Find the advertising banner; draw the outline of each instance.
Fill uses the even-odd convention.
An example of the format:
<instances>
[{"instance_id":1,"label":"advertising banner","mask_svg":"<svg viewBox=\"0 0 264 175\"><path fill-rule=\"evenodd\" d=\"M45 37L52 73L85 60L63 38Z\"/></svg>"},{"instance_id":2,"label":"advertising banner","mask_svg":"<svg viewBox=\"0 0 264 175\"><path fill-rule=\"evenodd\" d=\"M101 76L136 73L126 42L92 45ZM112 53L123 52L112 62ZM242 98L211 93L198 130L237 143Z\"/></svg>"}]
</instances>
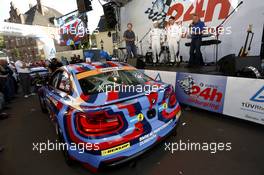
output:
<instances>
[{"instance_id":1,"label":"advertising banner","mask_svg":"<svg viewBox=\"0 0 264 175\"><path fill-rule=\"evenodd\" d=\"M25 37L30 37L35 38L41 41L41 46L43 50L45 55L45 59L51 60L49 59L55 58L56 50L54 42L54 40L58 38L57 31L58 33L57 28L51 27L47 27L35 25L30 25L20 24L5 22L0 22L0 35L12 36Z\"/></svg>"},{"instance_id":2,"label":"advertising banner","mask_svg":"<svg viewBox=\"0 0 264 175\"><path fill-rule=\"evenodd\" d=\"M85 27L85 24L82 19L83 17L77 12L73 12L71 13L66 15L60 18L58 18L56 22L58 27L59 27L60 41L60 45L67 46L73 45L80 44L81 40L88 34L89 34L88 28Z\"/></svg>"},{"instance_id":3,"label":"advertising banner","mask_svg":"<svg viewBox=\"0 0 264 175\"><path fill-rule=\"evenodd\" d=\"M144 70L143 72L150 77L156 80L157 81L163 82L169 84L173 85L175 89L176 75L178 73L174 72L163 71L151 70Z\"/></svg>"},{"instance_id":4,"label":"advertising banner","mask_svg":"<svg viewBox=\"0 0 264 175\"><path fill-rule=\"evenodd\" d=\"M163 22L168 20L170 16L175 17L177 22L182 23L184 29L188 29L188 26L192 23L191 14L195 12L200 16L202 21L204 21L207 27L214 29L221 23L242 0L166 0L135 0L131 1L121 8L120 14L121 18L121 34L127 29L127 23L133 23L133 29L138 39L141 40L146 33L153 27L153 21ZM243 0L243 3L227 21L223 26L224 28L223 33L218 37L221 42L219 46L219 58L233 53L237 54L242 46L244 45L249 24L253 24L253 31L255 35L252 41L252 47L250 51L250 55L259 55L260 51L262 33L263 29L264 15L263 11L264 5L264 0ZM202 47L202 53L205 62L211 62L215 61L215 45L211 45ZM185 47L185 43L192 41L187 38L183 38L180 42L180 54L183 58L184 61L188 61L189 57L189 47ZM145 54L150 45L148 37L146 37L142 42L143 54ZM217 39L213 36L202 38L205 40Z\"/></svg>"},{"instance_id":5,"label":"advertising banner","mask_svg":"<svg viewBox=\"0 0 264 175\"><path fill-rule=\"evenodd\" d=\"M176 92L177 98L179 102L210 111L220 113L224 112L223 111L224 99L226 88L227 77L221 76L203 75L199 74L185 73L179 73L177 74L176 87Z\"/></svg>"},{"instance_id":6,"label":"advertising banner","mask_svg":"<svg viewBox=\"0 0 264 175\"><path fill-rule=\"evenodd\" d=\"M227 88L226 92L225 99L223 114L243 119L251 121L262 124L264 124L264 80L249 79L245 78L229 77L227 81Z\"/></svg>"}]
</instances>

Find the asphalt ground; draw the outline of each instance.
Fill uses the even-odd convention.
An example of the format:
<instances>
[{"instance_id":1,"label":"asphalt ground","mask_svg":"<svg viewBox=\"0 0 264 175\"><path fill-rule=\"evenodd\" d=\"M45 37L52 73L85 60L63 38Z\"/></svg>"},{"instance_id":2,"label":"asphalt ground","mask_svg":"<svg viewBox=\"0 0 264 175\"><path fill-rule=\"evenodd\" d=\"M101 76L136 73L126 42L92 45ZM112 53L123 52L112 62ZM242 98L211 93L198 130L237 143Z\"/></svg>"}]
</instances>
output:
<instances>
[{"instance_id":1,"label":"asphalt ground","mask_svg":"<svg viewBox=\"0 0 264 175\"><path fill-rule=\"evenodd\" d=\"M264 169L263 163L264 153L264 126L245 121L193 108L190 110L184 110L181 119L177 132L175 131L161 143L135 160L121 166L101 171L97 174L122 175L205 175L264 175ZM0 145L4 146L5 150L0 153L0 175L45 175L49 174L58 175L87 175L92 174L88 170L77 164L72 167L66 165L62 153L58 151L47 151L41 154L37 151L33 151L33 143L40 142L47 142L48 139L55 142L57 138L54 127L47 114L43 114L40 109L37 96L31 96L28 100L21 97L16 98L5 111L11 115L7 120L0 120ZM181 143L197 143L201 144L205 143L231 143L231 151L219 151L215 153L210 153L213 151L200 151L190 150L188 151L180 150L172 152L167 150L165 144L169 144L179 145Z\"/></svg>"}]
</instances>

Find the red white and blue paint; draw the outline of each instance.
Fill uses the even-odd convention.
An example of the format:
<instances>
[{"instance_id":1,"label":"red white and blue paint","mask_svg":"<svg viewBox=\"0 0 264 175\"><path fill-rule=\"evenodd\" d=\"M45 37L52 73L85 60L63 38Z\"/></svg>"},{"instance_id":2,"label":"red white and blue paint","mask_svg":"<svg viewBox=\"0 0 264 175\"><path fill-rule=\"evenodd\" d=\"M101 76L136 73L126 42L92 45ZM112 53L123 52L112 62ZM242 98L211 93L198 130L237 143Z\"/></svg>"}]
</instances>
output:
<instances>
[{"instance_id":1,"label":"red white and blue paint","mask_svg":"<svg viewBox=\"0 0 264 175\"><path fill-rule=\"evenodd\" d=\"M154 145L167 135L174 129L181 113L180 107L177 101L173 86L156 81L148 77L135 68L125 63L106 62L104 63L84 63L65 66L57 70L51 77L50 82L39 90L40 103L43 110L49 111L50 116L56 124L58 133L64 142L69 144L74 143L80 143L89 144L91 149L86 149L82 154L77 150L68 150L67 154L70 158L82 163L94 171L103 166L119 164L139 155ZM131 72L139 78L142 78L145 85L155 85L162 88L158 88L150 93L142 92L101 92L88 94L91 92L96 92L92 87L87 92L82 91L87 87L91 87L102 80L90 78L100 74L115 75L123 73L129 73ZM82 83L86 78L88 82Z\"/></svg>"}]
</instances>

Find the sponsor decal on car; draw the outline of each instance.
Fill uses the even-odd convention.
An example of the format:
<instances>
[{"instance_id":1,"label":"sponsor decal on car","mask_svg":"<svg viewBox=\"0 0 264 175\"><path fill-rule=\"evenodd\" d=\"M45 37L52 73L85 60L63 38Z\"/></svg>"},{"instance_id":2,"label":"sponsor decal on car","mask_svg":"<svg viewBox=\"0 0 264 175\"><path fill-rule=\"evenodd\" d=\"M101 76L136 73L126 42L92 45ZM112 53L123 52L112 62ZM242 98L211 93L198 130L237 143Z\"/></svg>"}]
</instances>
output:
<instances>
[{"instance_id":1,"label":"sponsor decal on car","mask_svg":"<svg viewBox=\"0 0 264 175\"><path fill-rule=\"evenodd\" d=\"M105 68L99 69L101 73L102 72L108 72L120 70L122 69L119 67L107 67L109 68Z\"/></svg>"},{"instance_id":2,"label":"sponsor decal on car","mask_svg":"<svg viewBox=\"0 0 264 175\"><path fill-rule=\"evenodd\" d=\"M170 120L170 121L160 127L149 133L145 135L140 137L139 140L140 144L139 142L140 146L141 146L152 140L153 140L157 137L157 133L164 129L165 128L173 122L173 120Z\"/></svg>"},{"instance_id":3,"label":"sponsor decal on car","mask_svg":"<svg viewBox=\"0 0 264 175\"><path fill-rule=\"evenodd\" d=\"M130 147L130 143L129 142L124 144L105 150L102 150L101 153L102 156L105 156L113 154L124 150L129 148Z\"/></svg>"},{"instance_id":4,"label":"sponsor decal on car","mask_svg":"<svg viewBox=\"0 0 264 175\"><path fill-rule=\"evenodd\" d=\"M144 119L144 115L141 113L137 115L138 122L139 121L143 121Z\"/></svg>"},{"instance_id":5,"label":"sponsor decal on car","mask_svg":"<svg viewBox=\"0 0 264 175\"><path fill-rule=\"evenodd\" d=\"M159 112L160 112L168 108L168 104L167 103L163 103L159 108Z\"/></svg>"}]
</instances>

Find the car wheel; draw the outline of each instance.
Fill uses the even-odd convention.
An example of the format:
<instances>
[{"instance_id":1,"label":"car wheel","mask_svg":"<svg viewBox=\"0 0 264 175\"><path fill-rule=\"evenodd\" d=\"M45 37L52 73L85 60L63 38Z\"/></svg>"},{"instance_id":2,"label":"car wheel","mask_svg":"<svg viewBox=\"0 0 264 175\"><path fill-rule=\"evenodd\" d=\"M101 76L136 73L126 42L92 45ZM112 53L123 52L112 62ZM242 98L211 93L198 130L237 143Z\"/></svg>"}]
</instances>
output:
<instances>
[{"instance_id":1,"label":"car wheel","mask_svg":"<svg viewBox=\"0 0 264 175\"><path fill-rule=\"evenodd\" d=\"M77 162L71 158L69 154L67 149L66 149L62 150L62 151L65 161L68 166L72 166ZM58 124L56 124L56 131L58 135L59 141L61 143L66 144L66 143L63 136L61 129L60 129Z\"/></svg>"},{"instance_id":2,"label":"car wheel","mask_svg":"<svg viewBox=\"0 0 264 175\"><path fill-rule=\"evenodd\" d=\"M46 106L45 102L43 98L39 96L39 101L41 109L41 110L43 113L47 113L48 111L46 107Z\"/></svg>"}]
</instances>

